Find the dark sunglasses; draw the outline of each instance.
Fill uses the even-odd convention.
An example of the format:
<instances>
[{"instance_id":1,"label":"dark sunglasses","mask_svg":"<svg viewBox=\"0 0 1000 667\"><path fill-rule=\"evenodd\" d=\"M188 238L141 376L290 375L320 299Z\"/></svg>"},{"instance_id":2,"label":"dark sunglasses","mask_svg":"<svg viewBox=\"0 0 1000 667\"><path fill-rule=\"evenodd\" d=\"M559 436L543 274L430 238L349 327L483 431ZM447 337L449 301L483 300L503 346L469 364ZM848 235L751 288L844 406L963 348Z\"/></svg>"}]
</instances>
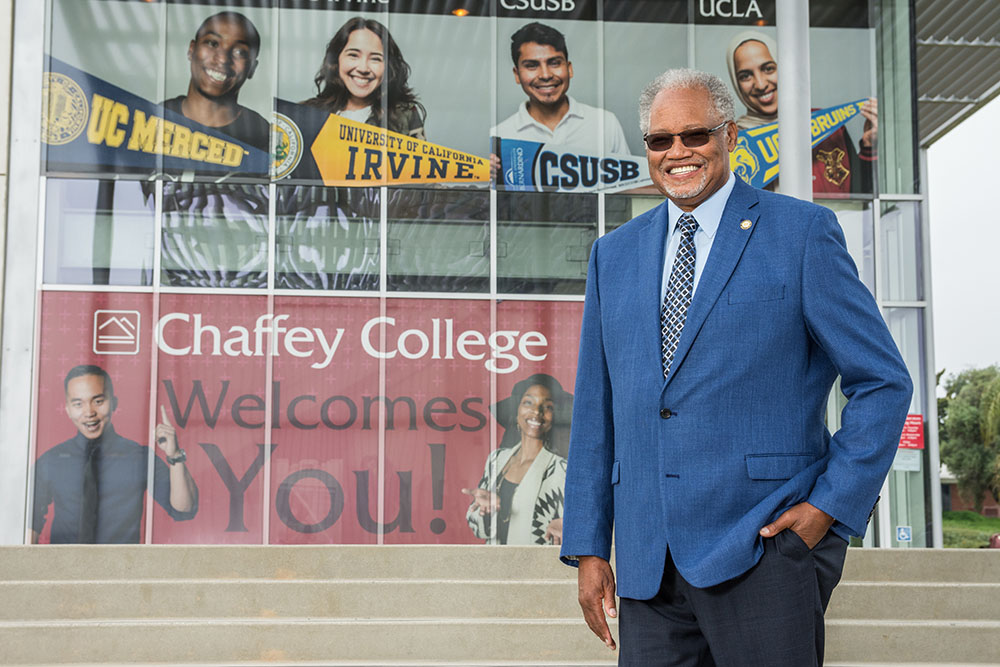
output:
<instances>
[{"instance_id":1,"label":"dark sunglasses","mask_svg":"<svg viewBox=\"0 0 1000 667\"><path fill-rule=\"evenodd\" d=\"M668 150L673 146L675 136L679 138L684 146L690 148L700 147L708 143L711 134L726 126L730 121L726 121L710 129L703 128L685 131L676 134L666 133L647 134L642 138L650 151L659 152Z\"/></svg>"}]
</instances>

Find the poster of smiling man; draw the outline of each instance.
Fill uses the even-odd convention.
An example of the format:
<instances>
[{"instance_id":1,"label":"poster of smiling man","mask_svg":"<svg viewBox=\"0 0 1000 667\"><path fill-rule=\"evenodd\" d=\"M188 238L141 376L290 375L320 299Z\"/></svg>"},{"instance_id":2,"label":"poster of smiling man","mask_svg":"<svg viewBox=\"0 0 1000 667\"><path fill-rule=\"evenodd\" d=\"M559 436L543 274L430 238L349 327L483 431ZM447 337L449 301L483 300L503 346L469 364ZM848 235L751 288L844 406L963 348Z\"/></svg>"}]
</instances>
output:
<instances>
[{"instance_id":1,"label":"poster of smiling man","mask_svg":"<svg viewBox=\"0 0 1000 667\"><path fill-rule=\"evenodd\" d=\"M666 67L683 65L686 60L687 29L682 20L687 16L687 3L662 2L654 3L625 0L613 2L581 1L571 3L547 3L536 8L530 3L502 2L498 8L497 63L497 124L490 130L493 138L492 164L499 188L515 191L625 191L648 184L643 144L636 114L636 101L643 86ZM628 44L627 53L644 53L650 57L624 60L622 46ZM603 26L597 22L598 9L603 15Z\"/></svg>"},{"instance_id":2,"label":"poster of smiling man","mask_svg":"<svg viewBox=\"0 0 1000 667\"><path fill-rule=\"evenodd\" d=\"M510 190L550 190L597 189L598 185L637 180L640 176L639 163L615 159L630 154L621 123L616 115L603 108L599 84L601 64L598 59L597 3L580 1L569 11L502 3L497 26L497 124L490 130L494 149L490 156L498 187Z\"/></svg>"},{"instance_id":3,"label":"poster of smiling man","mask_svg":"<svg viewBox=\"0 0 1000 667\"><path fill-rule=\"evenodd\" d=\"M273 58L268 0L248 0L211 3L150 3L120 0L53 0L50 46L43 83L43 139L45 164L48 172L129 173L144 175L165 172L183 177L206 176L214 180L234 175L266 177L269 166L269 118L271 111L271 67L259 66Z\"/></svg>"}]
</instances>

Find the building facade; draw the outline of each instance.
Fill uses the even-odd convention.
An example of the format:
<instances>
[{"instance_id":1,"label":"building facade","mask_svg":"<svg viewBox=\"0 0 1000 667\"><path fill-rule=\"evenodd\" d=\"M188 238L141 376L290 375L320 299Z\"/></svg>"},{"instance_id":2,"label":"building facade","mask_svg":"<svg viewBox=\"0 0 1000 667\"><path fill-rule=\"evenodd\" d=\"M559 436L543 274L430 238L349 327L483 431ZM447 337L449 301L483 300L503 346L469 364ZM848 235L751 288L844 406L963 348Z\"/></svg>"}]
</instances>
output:
<instances>
[{"instance_id":1,"label":"building facade","mask_svg":"<svg viewBox=\"0 0 1000 667\"><path fill-rule=\"evenodd\" d=\"M468 511L475 488L492 489L504 453L519 443L517 413L528 387L545 386L552 404L545 437L554 460L566 455L587 257L592 241L663 201L649 185L635 103L643 86L666 67L692 65L731 82L741 132L732 167L754 185L779 189L776 94L809 99L813 197L836 212L861 277L880 307L915 381L911 415L864 546L896 547L941 545L931 490L938 488L924 196L916 148L913 15L908 0L844 0L811 4L808 34L809 90L779 87L775 0L164 0L50 0L14 5L9 197L7 211L0 398L0 542L73 541L78 525L60 533L60 519L84 512L86 489L66 476L76 434L111 425L129 465L102 473L100 514L137 503L124 522L146 544L406 544L547 543L557 533L561 490L536 479L535 506L485 521ZM70 406L67 374L80 365L106 370L105 406L82 416ZM836 389L829 399L828 424L835 431L845 399ZM172 430L186 461L177 460L164 430ZM556 111L547 125L529 112L540 108ZM516 527L499 541L500 521Z\"/></svg>"}]
</instances>

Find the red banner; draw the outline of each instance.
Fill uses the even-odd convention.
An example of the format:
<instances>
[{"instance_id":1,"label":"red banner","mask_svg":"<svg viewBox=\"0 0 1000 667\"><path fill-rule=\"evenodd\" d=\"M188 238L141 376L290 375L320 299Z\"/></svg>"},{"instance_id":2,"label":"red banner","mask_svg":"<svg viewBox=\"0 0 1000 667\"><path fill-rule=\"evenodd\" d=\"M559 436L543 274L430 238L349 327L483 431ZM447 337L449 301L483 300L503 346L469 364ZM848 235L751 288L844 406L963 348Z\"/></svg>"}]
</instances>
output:
<instances>
[{"instance_id":1,"label":"red banner","mask_svg":"<svg viewBox=\"0 0 1000 667\"><path fill-rule=\"evenodd\" d=\"M512 391L517 383L537 373L550 374L569 396L573 387L582 303L565 302L454 300L277 296L270 311L267 296L163 294L154 318L151 294L44 293L38 401L37 455L75 435L75 426L66 416L63 380L70 368L91 363L109 372L118 402L111 419L116 434L141 445L150 445L150 434L165 412L187 457L185 464L197 487L197 511L192 518L176 518L162 506L167 495L155 498L152 528L153 543L375 543L381 534L385 543L478 543L465 518L471 500L461 489L477 487L492 447L511 445ZM155 422L150 422L149 395L155 386ZM46 528L60 508L48 507ZM150 375L155 349L156 381Z\"/></svg>"}]
</instances>

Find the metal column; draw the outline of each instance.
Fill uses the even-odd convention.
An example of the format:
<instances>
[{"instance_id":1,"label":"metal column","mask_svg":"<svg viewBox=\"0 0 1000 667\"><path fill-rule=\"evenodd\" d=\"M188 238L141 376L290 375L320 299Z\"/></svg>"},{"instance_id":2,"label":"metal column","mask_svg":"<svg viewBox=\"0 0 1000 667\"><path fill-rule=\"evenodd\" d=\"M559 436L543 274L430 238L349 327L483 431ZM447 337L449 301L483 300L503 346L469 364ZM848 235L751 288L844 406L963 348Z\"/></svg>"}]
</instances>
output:
<instances>
[{"instance_id":1,"label":"metal column","mask_svg":"<svg viewBox=\"0 0 1000 667\"><path fill-rule=\"evenodd\" d=\"M809 0L776 0L776 20L778 49L777 60L779 64L779 159L780 169L779 192L801 199L812 201L810 75L809 30Z\"/></svg>"}]
</instances>

